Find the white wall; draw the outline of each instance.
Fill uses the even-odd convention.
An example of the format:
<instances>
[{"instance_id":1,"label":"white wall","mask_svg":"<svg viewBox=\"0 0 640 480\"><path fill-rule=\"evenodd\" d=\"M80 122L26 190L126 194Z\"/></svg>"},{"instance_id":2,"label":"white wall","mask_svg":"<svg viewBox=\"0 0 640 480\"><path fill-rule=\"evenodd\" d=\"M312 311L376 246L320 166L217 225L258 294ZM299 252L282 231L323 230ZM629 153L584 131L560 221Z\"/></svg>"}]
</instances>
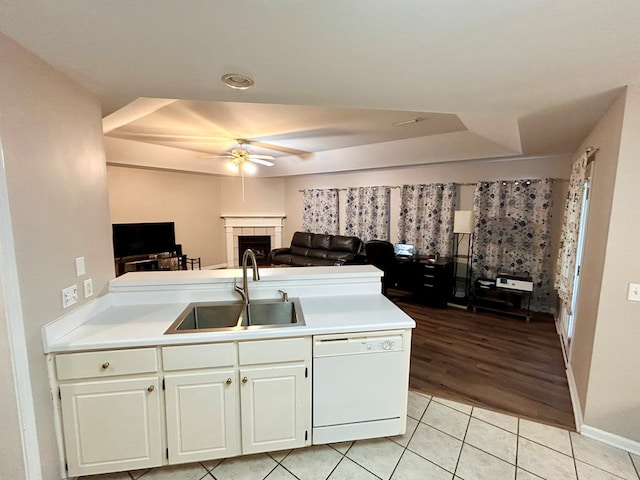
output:
<instances>
[{"instance_id":1,"label":"white wall","mask_svg":"<svg viewBox=\"0 0 640 480\"><path fill-rule=\"evenodd\" d=\"M621 134L626 95L622 94L583 143L579 152L590 146L599 148L593 170L583 263L581 269L580 290L577 301L574 335L570 345L569 361L582 411L584 414L587 398L592 357L596 335L596 326L599 321L599 306L603 281L603 275L609 230L609 224L612 209Z\"/></svg>"},{"instance_id":2,"label":"white wall","mask_svg":"<svg viewBox=\"0 0 640 480\"><path fill-rule=\"evenodd\" d=\"M606 250L599 252L605 256L591 363L591 368L584 415L585 424L640 443L640 350L637 343L640 338L640 302L633 302L626 299L629 283L640 283L640 257L635 249L640 233L640 225L637 207L640 196L638 190L640 183L640 84L628 87L624 104L620 142L606 246ZM598 172L609 165L600 166L598 156Z\"/></svg>"},{"instance_id":3,"label":"white wall","mask_svg":"<svg viewBox=\"0 0 640 480\"><path fill-rule=\"evenodd\" d=\"M284 189L284 180L279 178L259 178L246 176L244 188L244 201L242 193L242 183L240 177L224 177L221 183L221 214L282 214L288 209L285 204Z\"/></svg>"},{"instance_id":4,"label":"white wall","mask_svg":"<svg viewBox=\"0 0 640 480\"><path fill-rule=\"evenodd\" d=\"M41 327L62 315L61 290L69 285L80 284L86 278L92 277L96 294L104 290L113 275L113 265L100 106L97 99L7 37L0 34L0 113L0 137L2 141L15 246L17 271L23 318L10 318L9 322L23 322L38 433L26 430L25 435L37 435L41 455L42 479L59 479L59 464L54 432L53 413L45 357L42 352ZM75 257L85 256L87 274L79 279L75 271ZM81 296L76 308L86 302Z\"/></svg>"},{"instance_id":5,"label":"white wall","mask_svg":"<svg viewBox=\"0 0 640 480\"><path fill-rule=\"evenodd\" d=\"M176 242L182 245L183 253L190 257L200 257L202 267L224 263L226 259L224 252L224 234L219 214L220 210L220 177L202 174L194 174L110 166L107 169L111 223L163 222L168 221L175 222Z\"/></svg>"},{"instance_id":6,"label":"white wall","mask_svg":"<svg viewBox=\"0 0 640 480\"><path fill-rule=\"evenodd\" d=\"M109 199L112 223L174 221L176 228L176 242L182 244L184 253L190 257L200 257L203 267L219 266L226 263L225 236L223 214L281 214L285 212L283 179L245 177L243 198L241 177L224 177L202 174L144 169L116 166L108 166Z\"/></svg>"},{"instance_id":7,"label":"white wall","mask_svg":"<svg viewBox=\"0 0 640 480\"><path fill-rule=\"evenodd\" d=\"M2 460L0 464L0 479L15 479L26 478L26 473L22 447L22 439L18 417L19 413L15 387L14 383L13 360L8 339L7 322L2 283L0 281L0 386L0 404L2 435L0 435L0 452L2 452Z\"/></svg>"}]
</instances>

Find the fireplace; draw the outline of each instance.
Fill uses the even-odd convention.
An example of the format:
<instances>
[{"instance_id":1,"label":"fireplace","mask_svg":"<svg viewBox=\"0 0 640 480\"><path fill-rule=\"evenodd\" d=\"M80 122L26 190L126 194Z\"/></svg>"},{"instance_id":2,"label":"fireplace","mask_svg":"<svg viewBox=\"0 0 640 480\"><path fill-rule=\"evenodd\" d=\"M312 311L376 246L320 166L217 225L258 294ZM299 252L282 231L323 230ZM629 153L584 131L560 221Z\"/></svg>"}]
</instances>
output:
<instances>
[{"instance_id":1,"label":"fireplace","mask_svg":"<svg viewBox=\"0 0 640 480\"><path fill-rule=\"evenodd\" d=\"M237 268L241 260L243 252L239 252L239 245L238 238L241 236L262 236L266 235L270 236L271 249L282 247L283 222L285 218L284 214L267 214L245 215L235 215L229 214L220 216L224 219L226 258L226 264L227 268Z\"/></svg>"},{"instance_id":2,"label":"fireplace","mask_svg":"<svg viewBox=\"0 0 640 480\"><path fill-rule=\"evenodd\" d=\"M260 266L268 265L268 254L271 249L271 237L268 235L242 235L238 237L239 266L242 262L242 257L246 249L251 249L255 255L257 264Z\"/></svg>"}]
</instances>

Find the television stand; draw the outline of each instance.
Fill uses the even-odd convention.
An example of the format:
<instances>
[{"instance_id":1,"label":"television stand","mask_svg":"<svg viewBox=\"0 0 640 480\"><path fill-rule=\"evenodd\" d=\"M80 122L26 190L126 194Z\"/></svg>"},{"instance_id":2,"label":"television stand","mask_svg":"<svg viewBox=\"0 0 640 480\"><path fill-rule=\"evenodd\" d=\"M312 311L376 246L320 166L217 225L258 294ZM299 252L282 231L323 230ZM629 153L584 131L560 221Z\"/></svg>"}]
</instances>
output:
<instances>
[{"instance_id":1,"label":"television stand","mask_svg":"<svg viewBox=\"0 0 640 480\"><path fill-rule=\"evenodd\" d=\"M181 245L176 245L176 249L172 251L141 255L122 257L115 259L115 272L117 277L129 272L142 271L159 271L182 270L186 270L187 266L186 255L182 255L182 249Z\"/></svg>"}]
</instances>

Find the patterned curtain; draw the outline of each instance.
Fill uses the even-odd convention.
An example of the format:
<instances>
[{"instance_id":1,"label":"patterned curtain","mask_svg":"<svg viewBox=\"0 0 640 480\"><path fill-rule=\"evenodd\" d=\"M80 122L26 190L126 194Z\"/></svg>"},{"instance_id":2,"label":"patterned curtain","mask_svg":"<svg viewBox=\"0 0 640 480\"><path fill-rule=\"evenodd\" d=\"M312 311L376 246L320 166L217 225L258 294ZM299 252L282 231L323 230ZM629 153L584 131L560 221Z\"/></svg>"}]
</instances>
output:
<instances>
[{"instance_id":1,"label":"patterned curtain","mask_svg":"<svg viewBox=\"0 0 640 480\"><path fill-rule=\"evenodd\" d=\"M420 255L437 254L441 256L450 256L453 236L453 226L456 192L456 184L451 183L447 184L403 185L401 192L401 201L398 228L399 239L403 242L414 244Z\"/></svg>"},{"instance_id":2,"label":"patterned curtain","mask_svg":"<svg viewBox=\"0 0 640 480\"><path fill-rule=\"evenodd\" d=\"M327 234L339 234L339 197L337 189L309 189L303 191L303 220L302 227L305 232L309 232Z\"/></svg>"},{"instance_id":3,"label":"patterned curtain","mask_svg":"<svg viewBox=\"0 0 640 480\"><path fill-rule=\"evenodd\" d=\"M557 261L554 286L563 302L564 307L568 314L572 314L571 310L576 264L577 246L582 209L583 193L588 155L586 151L579 159L574 162L569 182L569 188L564 212L564 216Z\"/></svg>"},{"instance_id":4,"label":"patterned curtain","mask_svg":"<svg viewBox=\"0 0 640 480\"><path fill-rule=\"evenodd\" d=\"M374 187L349 188L347 192L346 219L346 227L345 231L346 235L357 236L364 242L375 239L388 240L389 236L390 194L390 187Z\"/></svg>"},{"instance_id":5,"label":"patterned curtain","mask_svg":"<svg viewBox=\"0 0 640 480\"><path fill-rule=\"evenodd\" d=\"M551 240L550 227L552 200L552 182L548 180L539 181L526 180L516 181L481 182L477 184L474 199L474 212L476 220L474 249L472 261L474 282L476 277L486 277L494 279L499 272L532 276L534 287L531 303L531 309L537 311L551 312L553 307L552 296L552 284L550 272Z\"/></svg>"}]
</instances>

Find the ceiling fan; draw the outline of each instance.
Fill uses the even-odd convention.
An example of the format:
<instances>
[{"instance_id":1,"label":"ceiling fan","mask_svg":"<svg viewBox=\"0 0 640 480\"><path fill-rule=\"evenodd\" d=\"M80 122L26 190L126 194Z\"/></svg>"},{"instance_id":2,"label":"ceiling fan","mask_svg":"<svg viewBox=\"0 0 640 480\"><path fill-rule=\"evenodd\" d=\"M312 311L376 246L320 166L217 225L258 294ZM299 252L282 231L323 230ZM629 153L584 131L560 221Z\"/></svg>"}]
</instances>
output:
<instances>
[{"instance_id":1,"label":"ceiling fan","mask_svg":"<svg viewBox=\"0 0 640 480\"><path fill-rule=\"evenodd\" d=\"M245 145L249 145L249 142L243 139L237 139L238 147L225 154L219 155L203 155L199 158L221 158L229 160L229 168L242 174L251 172L253 166L246 162L250 162L270 167L274 165L273 161L275 157L268 155L261 155L252 153Z\"/></svg>"}]
</instances>

